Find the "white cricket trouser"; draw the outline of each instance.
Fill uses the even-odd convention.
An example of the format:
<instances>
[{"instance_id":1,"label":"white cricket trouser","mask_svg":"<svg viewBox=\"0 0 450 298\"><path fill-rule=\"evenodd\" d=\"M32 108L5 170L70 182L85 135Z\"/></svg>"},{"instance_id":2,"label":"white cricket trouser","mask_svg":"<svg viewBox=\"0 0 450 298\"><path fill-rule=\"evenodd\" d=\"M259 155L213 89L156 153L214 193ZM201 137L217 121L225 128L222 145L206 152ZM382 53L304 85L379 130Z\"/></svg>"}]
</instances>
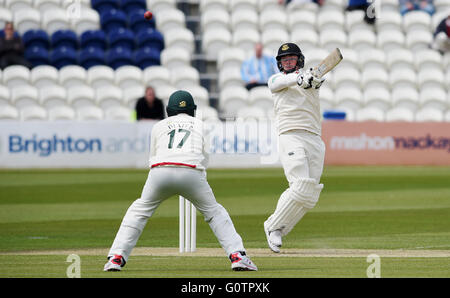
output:
<instances>
[{"instance_id":1,"label":"white cricket trouser","mask_svg":"<svg viewBox=\"0 0 450 298\"><path fill-rule=\"evenodd\" d=\"M136 244L148 220L153 214L157 207L166 199L174 195L180 195L189 200L204 217L205 221L207 221L220 244L228 256L235 251L245 251L241 237L236 231L232 221L228 213L223 206L216 201L214 194L206 179L206 171L197 170L185 167L156 167L151 169L141 195L141 197L134 201L127 211L123 219L108 255L111 256L116 254L121 255L127 260Z\"/></svg>"},{"instance_id":2,"label":"white cricket trouser","mask_svg":"<svg viewBox=\"0 0 450 298\"><path fill-rule=\"evenodd\" d=\"M279 135L279 153L284 172L289 184L289 188L284 191L278 200L276 208L273 214L268 218L267 223L269 231L272 231L280 229L283 236L287 235L298 222L316 203L323 185L319 185L321 174L322 176L325 153L325 144L319 135L303 130L293 130Z\"/></svg>"}]
</instances>

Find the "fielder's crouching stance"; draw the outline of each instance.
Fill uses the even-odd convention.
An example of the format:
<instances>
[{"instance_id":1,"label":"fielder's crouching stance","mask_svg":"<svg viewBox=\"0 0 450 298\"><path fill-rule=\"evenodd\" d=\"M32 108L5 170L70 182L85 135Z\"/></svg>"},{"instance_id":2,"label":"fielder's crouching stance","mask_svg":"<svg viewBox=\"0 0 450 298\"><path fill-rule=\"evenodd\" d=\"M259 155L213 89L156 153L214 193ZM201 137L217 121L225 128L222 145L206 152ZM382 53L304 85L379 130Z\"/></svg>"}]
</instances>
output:
<instances>
[{"instance_id":1,"label":"fielder's crouching stance","mask_svg":"<svg viewBox=\"0 0 450 298\"><path fill-rule=\"evenodd\" d=\"M246 255L241 237L236 231L230 216L223 206L216 201L214 194L206 179L207 147L203 134L203 122L195 116L196 105L190 93L179 90L170 95L167 111L169 117L155 124L151 134L150 162L151 168L140 198L133 202L126 213L108 255L108 261L104 267L104 271L120 271L127 261L147 222L159 205L166 199L174 195L180 195L189 200L202 214L232 263L230 267L234 270L247 270L256 271L257 267Z\"/></svg>"},{"instance_id":2,"label":"fielder's crouching stance","mask_svg":"<svg viewBox=\"0 0 450 298\"><path fill-rule=\"evenodd\" d=\"M280 160L290 187L281 194L274 212L264 223L264 228L269 246L272 251L278 253L282 244L282 237L287 235L306 213L315 207L324 184L319 184L322 173L325 153L325 145L321 138L320 105L318 91L324 80L313 75L311 70L303 70L304 64L304 57L299 47L292 43L285 43L279 49L276 58L280 72L269 78L268 86L272 93L275 100L274 106L276 123L279 136L279 144Z\"/></svg>"}]
</instances>

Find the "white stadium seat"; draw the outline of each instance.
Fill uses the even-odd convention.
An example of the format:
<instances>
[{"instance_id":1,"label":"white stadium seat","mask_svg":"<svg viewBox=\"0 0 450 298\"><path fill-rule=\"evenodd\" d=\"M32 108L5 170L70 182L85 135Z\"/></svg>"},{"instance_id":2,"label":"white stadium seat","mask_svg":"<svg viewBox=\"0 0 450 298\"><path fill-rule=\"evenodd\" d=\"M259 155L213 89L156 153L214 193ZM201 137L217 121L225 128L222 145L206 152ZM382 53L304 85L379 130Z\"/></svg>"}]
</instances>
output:
<instances>
[{"instance_id":1,"label":"white stadium seat","mask_svg":"<svg viewBox=\"0 0 450 298\"><path fill-rule=\"evenodd\" d=\"M0 121L5 120L18 120L20 115L18 110L16 107L9 105L2 105L0 111Z\"/></svg>"},{"instance_id":2,"label":"white stadium seat","mask_svg":"<svg viewBox=\"0 0 450 298\"><path fill-rule=\"evenodd\" d=\"M284 10L265 10L259 14L259 30L262 32L272 29L281 29L286 30L288 22L287 23L288 15Z\"/></svg>"},{"instance_id":3,"label":"white stadium seat","mask_svg":"<svg viewBox=\"0 0 450 298\"><path fill-rule=\"evenodd\" d=\"M424 108L417 111L415 115L415 121L418 122L442 122L444 119L444 114L442 110L434 108Z\"/></svg>"},{"instance_id":4,"label":"white stadium seat","mask_svg":"<svg viewBox=\"0 0 450 298\"><path fill-rule=\"evenodd\" d=\"M174 69L171 70L171 84L175 87L179 89L187 88L188 87L192 85L199 85L200 83L200 78L199 71L195 68L191 66L184 66L186 67L181 67Z\"/></svg>"},{"instance_id":5,"label":"white stadium seat","mask_svg":"<svg viewBox=\"0 0 450 298\"><path fill-rule=\"evenodd\" d=\"M94 106L95 104L95 92L93 88L87 85L79 85L77 86L71 87L67 89L67 93L68 101L69 105L76 109L87 106Z\"/></svg>"},{"instance_id":6,"label":"white stadium seat","mask_svg":"<svg viewBox=\"0 0 450 298\"><path fill-rule=\"evenodd\" d=\"M260 120L267 119L266 111L262 108L255 106L248 106L242 108L238 110L237 114L237 118L249 121L247 120Z\"/></svg>"},{"instance_id":7,"label":"white stadium seat","mask_svg":"<svg viewBox=\"0 0 450 298\"><path fill-rule=\"evenodd\" d=\"M243 28L259 30L259 19L258 14L256 11L252 10L236 10L231 12L230 17L230 27L231 31L234 31L240 28Z\"/></svg>"},{"instance_id":8,"label":"white stadium seat","mask_svg":"<svg viewBox=\"0 0 450 298\"><path fill-rule=\"evenodd\" d=\"M51 121L71 121L76 119L76 113L74 109L70 107L66 106L54 106L56 107L49 108L48 111L48 119Z\"/></svg>"},{"instance_id":9,"label":"white stadium seat","mask_svg":"<svg viewBox=\"0 0 450 298\"><path fill-rule=\"evenodd\" d=\"M62 0L33 0L33 8L34 8L40 11L41 14L46 11L49 10L53 9L57 9L61 8Z\"/></svg>"},{"instance_id":10,"label":"white stadium seat","mask_svg":"<svg viewBox=\"0 0 450 298\"><path fill-rule=\"evenodd\" d=\"M102 86L109 86L114 84L114 80L115 76L114 69L113 70L110 66L104 65L97 65L90 67L87 71L87 82L90 86L94 88L98 88Z\"/></svg>"},{"instance_id":11,"label":"white stadium seat","mask_svg":"<svg viewBox=\"0 0 450 298\"><path fill-rule=\"evenodd\" d=\"M219 73L218 81L219 87L222 90L228 87L243 87L244 83L241 75L240 68L238 68L232 67L234 68L229 68L221 69Z\"/></svg>"},{"instance_id":12,"label":"white stadium seat","mask_svg":"<svg viewBox=\"0 0 450 298\"><path fill-rule=\"evenodd\" d=\"M397 12L398 14L399 10L399 1L397 0L383 0L380 4L382 12L383 13L391 11Z\"/></svg>"},{"instance_id":13,"label":"white stadium seat","mask_svg":"<svg viewBox=\"0 0 450 298\"><path fill-rule=\"evenodd\" d=\"M360 69L359 56L358 52L353 49L349 48L340 48L340 50L342 54L345 59L341 60L338 67L354 67Z\"/></svg>"},{"instance_id":14,"label":"white stadium seat","mask_svg":"<svg viewBox=\"0 0 450 298\"><path fill-rule=\"evenodd\" d=\"M423 31L430 31L432 30L431 23L431 17L427 12L419 10L415 10L407 13L403 16L403 30L406 32Z\"/></svg>"},{"instance_id":15,"label":"white stadium seat","mask_svg":"<svg viewBox=\"0 0 450 298\"><path fill-rule=\"evenodd\" d=\"M359 30L354 30L350 32L349 31L348 40L348 47L353 49L357 51L364 51L376 47L376 43L377 39L375 34L373 31L367 30L357 29Z\"/></svg>"},{"instance_id":16,"label":"white stadium seat","mask_svg":"<svg viewBox=\"0 0 450 298\"><path fill-rule=\"evenodd\" d=\"M221 120L219 118L218 112L215 108L208 106L200 106L202 107L198 107L196 111L196 117L201 119L204 121L217 121Z\"/></svg>"},{"instance_id":17,"label":"white stadium seat","mask_svg":"<svg viewBox=\"0 0 450 298\"><path fill-rule=\"evenodd\" d=\"M83 7L80 12L79 16L72 18L70 24L73 31L79 36L84 32L90 30L99 30L100 28L100 18L99 13L95 10L91 8Z\"/></svg>"},{"instance_id":18,"label":"white stadium seat","mask_svg":"<svg viewBox=\"0 0 450 298\"><path fill-rule=\"evenodd\" d=\"M123 93L121 88L114 86L103 86L96 89L95 90L95 104L104 110L109 107L116 106L122 106L123 104Z\"/></svg>"},{"instance_id":19,"label":"white stadium seat","mask_svg":"<svg viewBox=\"0 0 450 298\"><path fill-rule=\"evenodd\" d=\"M131 108L135 108L137 100L145 95L145 87L143 86L133 86L123 90L123 100L124 106ZM159 85L162 86L164 85Z\"/></svg>"},{"instance_id":20,"label":"white stadium seat","mask_svg":"<svg viewBox=\"0 0 450 298\"><path fill-rule=\"evenodd\" d=\"M284 6L282 5L280 5L279 0L258 0L258 2L257 7L259 12L262 13L262 12L267 10L269 11L280 10L284 10Z\"/></svg>"},{"instance_id":21,"label":"white stadium seat","mask_svg":"<svg viewBox=\"0 0 450 298\"><path fill-rule=\"evenodd\" d=\"M373 88L390 88L389 83L389 75L387 71L381 68L369 69L371 68L364 68L361 74L361 83L362 89Z\"/></svg>"},{"instance_id":22,"label":"white stadium seat","mask_svg":"<svg viewBox=\"0 0 450 298\"><path fill-rule=\"evenodd\" d=\"M368 49L363 52L359 52L359 58L360 68L363 69L387 69L386 56L385 52L379 49L374 48L372 49Z\"/></svg>"},{"instance_id":23,"label":"white stadium seat","mask_svg":"<svg viewBox=\"0 0 450 298\"><path fill-rule=\"evenodd\" d=\"M202 39L202 49L206 56L206 60L217 60L217 53L222 49L230 46L232 41L232 35L230 31L226 29L207 28L203 34Z\"/></svg>"},{"instance_id":24,"label":"white stadium seat","mask_svg":"<svg viewBox=\"0 0 450 298\"><path fill-rule=\"evenodd\" d=\"M433 108L438 109L444 111L448 109L449 105L448 101L447 100L447 94L443 88L429 87L425 87L420 90L419 95L419 99L421 106L422 110L424 108Z\"/></svg>"},{"instance_id":25,"label":"white stadium seat","mask_svg":"<svg viewBox=\"0 0 450 298\"><path fill-rule=\"evenodd\" d=\"M291 31L290 37L290 41L296 44L300 47L302 51L306 51L308 50L317 48L319 45L319 37L318 33L314 30L306 29L293 29L295 30Z\"/></svg>"},{"instance_id":26,"label":"white stadium seat","mask_svg":"<svg viewBox=\"0 0 450 298\"><path fill-rule=\"evenodd\" d=\"M77 109L76 110L76 116L77 120L82 121L90 121L103 120L104 114L103 110L101 108L94 106L84 106Z\"/></svg>"},{"instance_id":27,"label":"white stadium seat","mask_svg":"<svg viewBox=\"0 0 450 298\"><path fill-rule=\"evenodd\" d=\"M258 30L254 29L246 28L241 28L237 30L236 30L232 33L232 37L230 45L234 47L238 47L242 49L248 53L254 53L254 48L256 43L261 42L261 34Z\"/></svg>"},{"instance_id":28,"label":"white stadium seat","mask_svg":"<svg viewBox=\"0 0 450 298\"><path fill-rule=\"evenodd\" d=\"M11 104L10 103L10 92L9 88L5 86L0 84L0 106L7 105Z\"/></svg>"},{"instance_id":29,"label":"white stadium seat","mask_svg":"<svg viewBox=\"0 0 450 298\"><path fill-rule=\"evenodd\" d=\"M59 80L59 74L58 70L54 67L50 65L40 65L33 68L32 69L30 73L30 83L36 87L40 88L51 85L57 85Z\"/></svg>"},{"instance_id":30,"label":"white stadium seat","mask_svg":"<svg viewBox=\"0 0 450 298\"><path fill-rule=\"evenodd\" d=\"M288 28L291 32L296 29L299 30L305 29L308 30L312 30L316 31L317 30L316 26L316 22L317 18L315 13L311 11L305 10L295 10L293 11L288 11L288 13L287 24Z\"/></svg>"},{"instance_id":31,"label":"white stadium seat","mask_svg":"<svg viewBox=\"0 0 450 298\"><path fill-rule=\"evenodd\" d=\"M378 32L390 31L392 30L399 31L403 30L403 19L398 9L394 11L382 11L382 17L376 20L375 25ZM399 0L394 0L397 1Z\"/></svg>"},{"instance_id":32,"label":"white stadium seat","mask_svg":"<svg viewBox=\"0 0 450 298\"><path fill-rule=\"evenodd\" d=\"M200 0L199 5L199 9L202 14L208 13L211 11L223 10L228 11L228 0ZM153 1L151 0L146 0L149 1ZM163 0L158 0L161 1L165 1Z\"/></svg>"},{"instance_id":33,"label":"white stadium seat","mask_svg":"<svg viewBox=\"0 0 450 298\"><path fill-rule=\"evenodd\" d=\"M170 85L162 85L158 86L155 86L155 92L156 96L162 100L167 105L170 95L172 95L172 93L178 90L178 89Z\"/></svg>"},{"instance_id":34,"label":"white stadium seat","mask_svg":"<svg viewBox=\"0 0 450 298\"><path fill-rule=\"evenodd\" d=\"M367 107L374 107L379 109L385 112L388 110L392 107L391 96L388 88L386 87L370 87L363 89L364 106Z\"/></svg>"},{"instance_id":35,"label":"white stadium seat","mask_svg":"<svg viewBox=\"0 0 450 298\"><path fill-rule=\"evenodd\" d=\"M345 87L336 89L334 94L336 103L334 108L341 109L350 110L354 112L359 109L363 106L363 94L359 88L352 88Z\"/></svg>"},{"instance_id":36,"label":"white stadium seat","mask_svg":"<svg viewBox=\"0 0 450 298\"><path fill-rule=\"evenodd\" d=\"M320 33L319 41L321 46L325 49L330 52L336 48L342 48L347 46L348 38L347 40L347 35L344 30L336 29L327 29L325 30L321 30Z\"/></svg>"},{"instance_id":37,"label":"white stadium seat","mask_svg":"<svg viewBox=\"0 0 450 298\"><path fill-rule=\"evenodd\" d=\"M445 88L445 77L443 71L439 68L437 69L421 69L418 73L417 77L417 81L419 89L431 88L435 88L437 89L441 88Z\"/></svg>"},{"instance_id":38,"label":"white stadium seat","mask_svg":"<svg viewBox=\"0 0 450 298\"><path fill-rule=\"evenodd\" d=\"M243 62L245 61L246 57L246 53L243 49L236 47L228 47L230 48L225 48L219 51L217 59L217 69L221 69L229 67L233 67L240 68Z\"/></svg>"},{"instance_id":39,"label":"white stadium seat","mask_svg":"<svg viewBox=\"0 0 450 298\"><path fill-rule=\"evenodd\" d=\"M13 20L13 14L11 11L4 7L0 7L0 28L4 28L5 23L8 22L12 22Z\"/></svg>"},{"instance_id":40,"label":"white stadium seat","mask_svg":"<svg viewBox=\"0 0 450 298\"><path fill-rule=\"evenodd\" d=\"M407 108L403 108L397 107L399 108L393 108L389 110L385 113L385 120L388 122L400 121L405 122L413 122L415 118L414 117L414 112Z\"/></svg>"},{"instance_id":41,"label":"white stadium seat","mask_svg":"<svg viewBox=\"0 0 450 298\"><path fill-rule=\"evenodd\" d=\"M14 12L20 11L24 11L32 8L33 6L33 0L4 0L5 2L5 7Z\"/></svg>"},{"instance_id":42,"label":"white stadium seat","mask_svg":"<svg viewBox=\"0 0 450 298\"><path fill-rule=\"evenodd\" d=\"M373 31L373 26L369 24L368 24L364 21L365 13L363 10L356 10L352 11L346 11L345 14L345 27L346 31L350 33L351 32L355 30L369 30Z\"/></svg>"},{"instance_id":43,"label":"white stadium seat","mask_svg":"<svg viewBox=\"0 0 450 298\"><path fill-rule=\"evenodd\" d=\"M24 107L20 109L20 119L23 121L38 121L47 120L48 115L47 114L47 110L39 106L24 106Z\"/></svg>"},{"instance_id":44,"label":"white stadium seat","mask_svg":"<svg viewBox=\"0 0 450 298\"><path fill-rule=\"evenodd\" d=\"M219 10L211 10L207 12L209 13L204 13L200 15L200 27L202 32L203 32L208 28L218 29L223 28L229 30L231 29L230 22L231 22L231 18L229 12L226 10L217 9Z\"/></svg>"},{"instance_id":45,"label":"white stadium seat","mask_svg":"<svg viewBox=\"0 0 450 298\"><path fill-rule=\"evenodd\" d=\"M333 90L330 88L326 86L322 85L320 89L319 95L321 111L322 111L334 108L335 103L334 94Z\"/></svg>"},{"instance_id":46,"label":"white stadium seat","mask_svg":"<svg viewBox=\"0 0 450 298\"><path fill-rule=\"evenodd\" d=\"M288 34L287 30L281 29L269 29L262 32L261 37L261 41L263 45L264 49L264 52L270 55L275 56L277 56L276 55L281 44L285 43L290 41L289 32Z\"/></svg>"},{"instance_id":47,"label":"white stadium seat","mask_svg":"<svg viewBox=\"0 0 450 298\"><path fill-rule=\"evenodd\" d=\"M376 121L381 122L385 120L385 118L384 111L378 108L372 107L366 107L356 111L355 116L355 120L359 122L366 121Z\"/></svg>"},{"instance_id":48,"label":"white stadium seat","mask_svg":"<svg viewBox=\"0 0 450 298\"><path fill-rule=\"evenodd\" d=\"M133 86L139 86L143 85L143 72L139 67L131 65L123 65L115 70L114 83L123 90Z\"/></svg>"},{"instance_id":49,"label":"white stadium seat","mask_svg":"<svg viewBox=\"0 0 450 298\"><path fill-rule=\"evenodd\" d=\"M40 12L36 9L27 9L19 12L15 12L13 16L15 29L22 35L29 30L38 29L42 28L41 27L41 16Z\"/></svg>"},{"instance_id":50,"label":"white stadium seat","mask_svg":"<svg viewBox=\"0 0 450 298\"><path fill-rule=\"evenodd\" d=\"M166 47L166 48L162 50L160 55L161 65L168 68L169 69L171 69L182 66L190 66L191 64L191 54L189 50L184 48L185 47Z\"/></svg>"},{"instance_id":51,"label":"white stadium seat","mask_svg":"<svg viewBox=\"0 0 450 298\"><path fill-rule=\"evenodd\" d=\"M59 30L69 30L71 29L69 20L64 9L60 8L58 9L54 9L45 11L42 15L42 26L50 36L55 32Z\"/></svg>"},{"instance_id":52,"label":"white stadium seat","mask_svg":"<svg viewBox=\"0 0 450 298\"><path fill-rule=\"evenodd\" d=\"M22 86L13 87L11 90L11 103L20 109L23 107L30 106L39 105L39 100L38 89L35 87L31 85L20 85Z\"/></svg>"},{"instance_id":53,"label":"white stadium seat","mask_svg":"<svg viewBox=\"0 0 450 298\"><path fill-rule=\"evenodd\" d=\"M159 13L162 11L167 10L171 10L176 8L176 0L146 0L147 7L148 9L156 14L156 17L158 17Z\"/></svg>"},{"instance_id":54,"label":"white stadium seat","mask_svg":"<svg viewBox=\"0 0 450 298\"><path fill-rule=\"evenodd\" d=\"M405 44L407 48L414 52L421 50L429 49L429 45L433 42L433 34L429 31L421 30L419 31L411 31L407 33L406 37Z\"/></svg>"},{"instance_id":55,"label":"white stadium seat","mask_svg":"<svg viewBox=\"0 0 450 298\"><path fill-rule=\"evenodd\" d=\"M337 67L333 72L333 79L334 87L335 89L348 87L349 88L361 88L361 74L358 69L357 69L353 67L348 67L340 68L342 67Z\"/></svg>"},{"instance_id":56,"label":"white stadium seat","mask_svg":"<svg viewBox=\"0 0 450 298\"><path fill-rule=\"evenodd\" d=\"M182 48L186 50L191 54L195 51L195 39L194 35L192 31L186 28L176 28L174 29L170 29L165 32L164 37L165 48L178 47Z\"/></svg>"},{"instance_id":57,"label":"white stadium seat","mask_svg":"<svg viewBox=\"0 0 450 298\"><path fill-rule=\"evenodd\" d=\"M69 88L74 86L83 85L87 83L87 71L82 67L78 65L70 65L62 67L59 71L59 83L65 87L65 88Z\"/></svg>"},{"instance_id":58,"label":"white stadium seat","mask_svg":"<svg viewBox=\"0 0 450 298\"><path fill-rule=\"evenodd\" d=\"M324 58L328 56L329 52L326 50L321 48L317 48L315 49L311 49L304 52L305 60L305 69L308 69L314 67L320 63Z\"/></svg>"},{"instance_id":59,"label":"white stadium seat","mask_svg":"<svg viewBox=\"0 0 450 298\"><path fill-rule=\"evenodd\" d=\"M428 49L423 49L423 50L416 52L414 52L414 64L417 71L421 71L427 69L438 70L445 69L445 66L443 66L443 62L442 55L438 52L434 50Z\"/></svg>"},{"instance_id":60,"label":"white stadium seat","mask_svg":"<svg viewBox=\"0 0 450 298\"><path fill-rule=\"evenodd\" d=\"M20 65L11 65L3 69L2 76L3 84L7 86L9 88L18 87L16 86L26 85L30 83L30 70L24 66Z\"/></svg>"},{"instance_id":61,"label":"white stadium seat","mask_svg":"<svg viewBox=\"0 0 450 298\"><path fill-rule=\"evenodd\" d=\"M163 66L155 65L156 66L151 66L144 69L143 74L143 82L145 86L151 85L155 86L162 85L170 85L170 70L167 68Z\"/></svg>"},{"instance_id":62,"label":"white stadium seat","mask_svg":"<svg viewBox=\"0 0 450 298\"><path fill-rule=\"evenodd\" d=\"M46 86L39 89L39 104L44 107L48 108L58 106L63 106L68 104L67 95L66 89L64 87L57 85L48 85L50 86Z\"/></svg>"},{"instance_id":63,"label":"white stadium seat","mask_svg":"<svg viewBox=\"0 0 450 298\"><path fill-rule=\"evenodd\" d=\"M174 8L170 9L160 10L155 16L156 27L165 35L171 29L187 28L185 23L186 19L185 14L181 10Z\"/></svg>"},{"instance_id":64,"label":"white stadium seat","mask_svg":"<svg viewBox=\"0 0 450 298\"><path fill-rule=\"evenodd\" d=\"M104 120L117 121L121 121L128 122L131 120L131 116L134 110L130 108L128 108L121 106L112 106L107 108L106 107L104 114Z\"/></svg>"},{"instance_id":65,"label":"white stadium seat","mask_svg":"<svg viewBox=\"0 0 450 298\"><path fill-rule=\"evenodd\" d=\"M392 49L396 49L405 47L405 36L402 31L398 30L385 30L381 32L378 32L377 37L377 47L387 52L391 51Z\"/></svg>"},{"instance_id":66,"label":"white stadium seat","mask_svg":"<svg viewBox=\"0 0 450 298\"><path fill-rule=\"evenodd\" d=\"M341 31L345 30L345 16L341 11L327 10L319 10L319 12L317 16L317 23L316 25L318 30L323 31L331 29L334 30L341 30Z\"/></svg>"},{"instance_id":67,"label":"white stadium seat","mask_svg":"<svg viewBox=\"0 0 450 298\"><path fill-rule=\"evenodd\" d=\"M192 85L185 87L184 90L188 91L193 97L197 106L200 107L209 106L209 94L208 90L204 87L199 85Z\"/></svg>"},{"instance_id":68,"label":"white stadium seat","mask_svg":"<svg viewBox=\"0 0 450 298\"><path fill-rule=\"evenodd\" d=\"M229 4L228 8L231 12L239 10L250 10L257 11L258 9L258 0L229 0Z\"/></svg>"},{"instance_id":69,"label":"white stadium seat","mask_svg":"<svg viewBox=\"0 0 450 298\"><path fill-rule=\"evenodd\" d=\"M387 67L391 70L398 69L396 70L404 69L415 70L415 58L412 52L409 50L401 48L402 49L396 49L391 51L387 53L386 58Z\"/></svg>"},{"instance_id":70,"label":"white stadium seat","mask_svg":"<svg viewBox=\"0 0 450 298\"><path fill-rule=\"evenodd\" d=\"M393 107L403 108L408 109L414 112L418 109L420 105L419 98L419 93L416 88L410 87L396 87L392 89L391 95Z\"/></svg>"},{"instance_id":71,"label":"white stadium seat","mask_svg":"<svg viewBox=\"0 0 450 298\"><path fill-rule=\"evenodd\" d=\"M390 71L389 76L389 81L392 89L395 88L406 88L408 87L417 88L417 76L415 71L408 69L394 69Z\"/></svg>"},{"instance_id":72,"label":"white stadium seat","mask_svg":"<svg viewBox=\"0 0 450 298\"><path fill-rule=\"evenodd\" d=\"M246 107L248 104L248 100L249 94L248 90L244 87L240 86L230 86L232 87L222 88L219 95L219 107L222 114L224 118L231 117L236 117L238 111L242 108Z\"/></svg>"}]
</instances>

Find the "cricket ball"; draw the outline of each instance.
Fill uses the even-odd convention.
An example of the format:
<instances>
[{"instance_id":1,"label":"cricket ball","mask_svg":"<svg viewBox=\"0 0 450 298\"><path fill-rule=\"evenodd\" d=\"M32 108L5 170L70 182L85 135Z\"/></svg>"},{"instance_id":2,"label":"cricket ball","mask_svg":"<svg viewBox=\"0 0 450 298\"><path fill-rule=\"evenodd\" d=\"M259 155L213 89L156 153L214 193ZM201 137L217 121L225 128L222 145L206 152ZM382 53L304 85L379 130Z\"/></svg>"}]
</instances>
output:
<instances>
[{"instance_id":1,"label":"cricket ball","mask_svg":"<svg viewBox=\"0 0 450 298\"><path fill-rule=\"evenodd\" d=\"M145 19L149 20L152 19L153 15L152 12L148 11L146 11L144 15Z\"/></svg>"}]
</instances>

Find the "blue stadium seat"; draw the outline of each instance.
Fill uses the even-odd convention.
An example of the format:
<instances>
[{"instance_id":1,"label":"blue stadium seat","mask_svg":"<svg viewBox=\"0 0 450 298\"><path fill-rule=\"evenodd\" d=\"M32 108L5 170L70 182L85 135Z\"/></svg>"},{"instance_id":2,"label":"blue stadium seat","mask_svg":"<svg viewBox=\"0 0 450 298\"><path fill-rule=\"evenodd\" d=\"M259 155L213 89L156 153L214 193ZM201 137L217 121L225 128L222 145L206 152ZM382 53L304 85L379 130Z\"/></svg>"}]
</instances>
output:
<instances>
[{"instance_id":1,"label":"blue stadium seat","mask_svg":"<svg viewBox=\"0 0 450 298\"><path fill-rule=\"evenodd\" d=\"M136 34L136 39L138 48L148 47L157 49L158 51L162 51L164 48L164 39L162 33L155 29L146 29L138 32L137 36Z\"/></svg>"},{"instance_id":2,"label":"blue stadium seat","mask_svg":"<svg viewBox=\"0 0 450 298\"><path fill-rule=\"evenodd\" d=\"M97 11L100 14L104 12L108 11L112 9L119 9L120 7L120 2L117 0L91 0L91 7Z\"/></svg>"},{"instance_id":3,"label":"blue stadium seat","mask_svg":"<svg viewBox=\"0 0 450 298\"><path fill-rule=\"evenodd\" d=\"M129 14L133 11L142 9L145 10L147 5L146 4L146 0L120 0L120 8L128 14Z\"/></svg>"},{"instance_id":4,"label":"blue stadium seat","mask_svg":"<svg viewBox=\"0 0 450 298\"><path fill-rule=\"evenodd\" d=\"M100 17L101 28L108 34L110 32L115 29L122 28L127 28L127 18L126 14L122 11L120 10L113 9L106 11L101 14Z\"/></svg>"},{"instance_id":5,"label":"blue stadium seat","mask_svg":"<svg viewBox=\"0 0 450 298\"><path fill-rule=\"evenodd\" d=\"M23 34L23 41L25 48L33 47L35 46L47 49L47 51L50 47L50 39L46 31L38 29L34 29L36 30L29 30Z\"/></svg>"},{"instance_id":6,"label":"blue stadium seat","mask_svg":"<svg viewBox=\"0 0 450 298\"><path fill-rule=\"evenodd\" d=\"M98 65L104 65L106 61L105 58L105 53L103 49L96 47L87 47L80 50L78 60L80 65L86 69L88 69L93 66Z\"/></svg>"},{"instance_id":7,"label":"blue stadium seat","mask_svg":"<svg viewBox=\"0 0 450 298\"><path fill-rule=\"evenodd\" d=\"M83 32L80 37L80 48L94 47L99 49L106 50L107 48L107 41L105 32L101 30L89 30L84 32Z\"/></svg>"},{"instance_id":8,"label":"blue stadium seat","mask_svg":"<svg viewBox=\"0 0 450 298\"><path fill-rule=\"evenodd\" d=\"M117 47L115 48L110 48L110 49L107 54L106 59L107 65L108 65L114 69L116 69L124 65L133 65L133 56L132 51L129 50L125 48Z\"/></svg>"},{"instance_id":9,"label":"blue stadium seat","mask_svg":"<svg viewBox=\"0 0 450 298\"><path fill-rule=\"evenodd\" d=\"M142 69L144 69L150 66L159 65L160 65L160 52L156 49L148 47L144 47L139 49L134 52L134 64Z\"/></svg>"},{"instance_id":10,"label":"blue stadium seat","mask_svg":"<svg viewBox=\"0 0 450 298\"><path fill-rule=\"evenodd\" d=\"M68 47L72 48L76 50L78 47L78 40L77 36L75 32L70 30L58 30L51 35L51 44L52 48L64 47Z\"/></svg>"},{"instance_id":11,"label":"blue stadium seat","mask_svg":"<svg viewBox=\"0 0 450 298\"><path fill-rule=\"evenodd\" d=\"M134 34L131 30L124 28L121 28L117 29L111 30L108 36L109 46L110 48L119 47L125 48L132 51L135 49L135 38Z\"/></svg>"},{"instance_id":12,"label":"blue stadium seat","mask_svg":"<svg viewBox=\"0 0 450 298\"><path fill-rule=\"evenodd\" d=\"M46 65L50 64L49 54L48 50L44 47L36 46L30 46L32 47L27 47L24 53L24 57L33 65L33 67L41 65Z\"/></svg>"},{"instance_id":13,"label":"blue stadium seat","mask_svg":"<svg viewBox=\"0 0 450 298\"><path fill-rule=\"evenodd\" d=\"M155 16L152 19L148 20L144 18L144 16L145 10L134 10L128 14L128 22L130 29L134 31L135 32L140 32L141 30L150 29L156 29Z\"/></svg>"},{"instance_id":14,"label":"blue stadium seat","mask_svg":"<svg viewBox=\"0 0 450 298\"><path fill-rule=\"evenodd\" d=\"M51 52L50 57L50 61L51 65L52 65L59 69L65 66L70 65L77 65L78 63L77 55L77 51L70 47L66 47L62 46L55 49Z\"/></svg>"}]
</instances>

